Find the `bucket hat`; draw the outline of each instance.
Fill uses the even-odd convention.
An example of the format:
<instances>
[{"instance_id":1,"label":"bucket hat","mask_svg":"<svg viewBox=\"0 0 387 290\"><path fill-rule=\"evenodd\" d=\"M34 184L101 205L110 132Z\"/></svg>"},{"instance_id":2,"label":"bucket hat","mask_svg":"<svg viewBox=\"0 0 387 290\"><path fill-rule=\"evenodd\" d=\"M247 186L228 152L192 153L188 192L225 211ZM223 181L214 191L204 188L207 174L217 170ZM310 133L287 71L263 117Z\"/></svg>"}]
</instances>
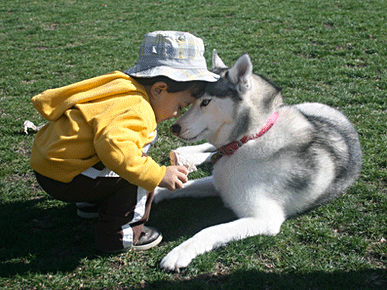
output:
<instances>
[{"instance_id":1,"label":"bucket hat","mask_svg":"<svg viewBox=\"0 0 387 290\"><path fill-rule=\"evenodd\" d=\"M166 76L173 80L182 82L187 81L202 81L215 82L219 76L207 70L207 65L204 56L204 47L203 40L187 32L169 31L157 31L146 34L140 48L138 63L124 72L132 77L142 77L147 78L159 76Z\"/></svg>"}]
</instances>

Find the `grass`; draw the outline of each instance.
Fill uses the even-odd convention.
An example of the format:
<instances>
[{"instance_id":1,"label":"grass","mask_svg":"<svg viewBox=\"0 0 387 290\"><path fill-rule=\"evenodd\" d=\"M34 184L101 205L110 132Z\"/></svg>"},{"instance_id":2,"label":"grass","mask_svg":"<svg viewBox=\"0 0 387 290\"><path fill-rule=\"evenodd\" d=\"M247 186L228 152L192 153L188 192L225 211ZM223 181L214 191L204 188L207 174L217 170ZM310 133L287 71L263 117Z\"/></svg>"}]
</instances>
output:
<instances>
[{"instance_id":1,"label":"grass","mask_svg":"<svg viewBox=\"0 0 387 290\"><path fill-rule=\"evenodd\" d=\"M0 97L0 287L7 289L382 289L387 287L387 199L386 195L387 167L387 102L387 60L386 1L315 0L270 1L200 0L119 1L103 0L90 1L50 0L23 1L6 0L0 3L0 48L1 52ZM151 30L187 30L205 40L207 60L215 47L225 63L232 64L244 51L250 54L256 72L264 75L283 88L287 103L320 102L341 109L354 124L359 133L363 151L363 168L361 176L352 188L331 203L307 214L287 221L276 237L259 236L236 242L195 259L191 265L180 273L166 273L157 266L168 251L206 226L233 219L232 213L216 198L201 200L184 199L161 203L153 207L149 224L162 231L165 239L161 246L146 252L130 252L125 254L100 256L93 250L93 222L78 220L73 205L53 200L38 187L28 164L34 134L24 135L22 125L26 118L40 125L43 121L31 104L31 97L47 89L61 86L115 70L123 70L135 64L142 36ZM183 144L168 133L172 120L160 126L161 139L151 154L159 163L168 164L168 150ZM191 177L196 178L210 174L211 168L207 166Z\"/></svg>"}]
</instances>

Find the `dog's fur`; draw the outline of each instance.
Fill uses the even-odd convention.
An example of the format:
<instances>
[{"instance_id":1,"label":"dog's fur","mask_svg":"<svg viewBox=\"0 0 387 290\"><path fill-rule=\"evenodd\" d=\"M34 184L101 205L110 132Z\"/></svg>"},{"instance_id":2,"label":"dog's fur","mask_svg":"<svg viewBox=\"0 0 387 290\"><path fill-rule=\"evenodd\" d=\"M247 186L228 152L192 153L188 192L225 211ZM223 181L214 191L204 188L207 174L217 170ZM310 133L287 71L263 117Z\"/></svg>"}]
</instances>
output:
<instances>
[{"instance_id":1,"label":"dog's fur","mask_svg":"<svg viewBox=\"0 0 387 290\"><path fill-rule=\"evenodd\" d=\"M274 125L262 136L245 144L231 156L222 156L214 166L213 176L188 182L183 189L173 192L157 188L155 199L156 203L167 198L190 196L200 197L219 194L225 204L231 208L239 218L235 221L206 228L172 250L161 262L161 266L168 270L176 270L187 266L197 256L229 242L260 234L275 235L279 232L282 224L287 218L303 213L329 201L351 186L361 171L361 149L356 131L346 117L338 111L323 104L311 103L290 106L283 103L280 89L264 78L252 73L252 62L247 54L242 55L230 69L226 67L214 50L213 59L213 71L221 75L220 80L207 86L205 94L194 103L188 112L175 123L173 130L181 139L188 141L208 140L209 144L185 147L177 150L183 155L197 156L200 162L207 160L220 147L240 139L244 136L257 134L274 111L280 115Z\"/></svg>"}]
</instances>

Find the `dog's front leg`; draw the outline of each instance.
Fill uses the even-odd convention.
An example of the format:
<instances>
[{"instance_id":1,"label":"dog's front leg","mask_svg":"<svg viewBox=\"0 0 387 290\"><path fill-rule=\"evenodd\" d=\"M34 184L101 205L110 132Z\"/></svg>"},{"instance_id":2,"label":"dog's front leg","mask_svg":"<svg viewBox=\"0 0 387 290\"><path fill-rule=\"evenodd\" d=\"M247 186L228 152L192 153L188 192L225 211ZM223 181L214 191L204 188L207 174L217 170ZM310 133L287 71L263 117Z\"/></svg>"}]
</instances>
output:
<instances>
[{"instance_id":1,"label":"dog's front leg","mask_svg":"<svg viewBox=\"0 0 387 290\"><path fill-rule=\"evenodd\" d=\"M190 197L199 198L211 196L215 196L219 195L218 191L215 188L213 181L213 177L209 176L201 179L191 180L186 183L182 189L174 191L170 191L164 188L156 187L155 191L154 200L155 203L158 203L163 200L184 197Z\"/></svg>"},{"instance_id":2,"label":"dog's front leg","mask_svg":"<svg viewBox=\"0 0 387 290\"><path fill-rule=\"evenodd\" d=\"M196 166L206 163L210 163L212 155L216 153L218 151L217 150L214 146L209 143L205 143L200 145L188 146L180 147L172 151L193 163Z\"/></svg>"},{"instance_id":3,"label":"dog's front leg","mask_svg":"<svg viewBox=\"0 0 387 290\"><path fill-rule=\"evenodd\" d=\"M247 237L254 236L259 234L276 235L279 231L281 225L285 219L281 218L269 221L267 220L255 218L243 218L232 222L207 228L201 231L191 238L175 248L161 261L161 267L169 271L177 271L181 268L187 267L192 260L199 255L221 246L231 241L243 239Z\"/></svg>"},{"instance_id":4,"label":"dog's front leg","mask_svg":"<svg viewBox=\"0 0 387 290\"><path fill-rule=\"evenodd\" d=\"M217 151L216 147L215 147L209 143L202 143L204 144L197 145L185 146L177 148L176 151L184 155L184 154L195 153L206 153L204 152L210 153L214 153Z\"/></svg>"}]
</instances>

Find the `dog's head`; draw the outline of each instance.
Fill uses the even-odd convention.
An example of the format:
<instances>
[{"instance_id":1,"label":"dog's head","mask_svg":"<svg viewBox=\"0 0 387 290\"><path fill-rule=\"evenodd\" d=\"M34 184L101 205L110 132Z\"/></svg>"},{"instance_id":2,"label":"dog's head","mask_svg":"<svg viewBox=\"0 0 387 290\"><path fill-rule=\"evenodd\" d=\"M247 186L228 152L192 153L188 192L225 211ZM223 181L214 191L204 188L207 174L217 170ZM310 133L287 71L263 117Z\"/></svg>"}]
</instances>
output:
<instances>
[{"instance_id":1,"label":"dog's head","mask_svg":"<svg viewBox=\"0 0 387 290\"><path fill-rule=\"evenodd\" d=\"M267 94L261 90L268 90L259 83L261 78L253 73L253 66L248 54L243 54L235 63L231 68L227 67L220 58L214 49L212 59L212 71L222 76L217 82L208 84L203 95L194 102L191 107L171 128L173 134L184 140L193 142L205 139L216 147L230 143L247 132L252 122L255 123L251 116L252 112L256 115L256 109L262 105L254 101L254 97Z\"/></svg>"}]
</instances>

